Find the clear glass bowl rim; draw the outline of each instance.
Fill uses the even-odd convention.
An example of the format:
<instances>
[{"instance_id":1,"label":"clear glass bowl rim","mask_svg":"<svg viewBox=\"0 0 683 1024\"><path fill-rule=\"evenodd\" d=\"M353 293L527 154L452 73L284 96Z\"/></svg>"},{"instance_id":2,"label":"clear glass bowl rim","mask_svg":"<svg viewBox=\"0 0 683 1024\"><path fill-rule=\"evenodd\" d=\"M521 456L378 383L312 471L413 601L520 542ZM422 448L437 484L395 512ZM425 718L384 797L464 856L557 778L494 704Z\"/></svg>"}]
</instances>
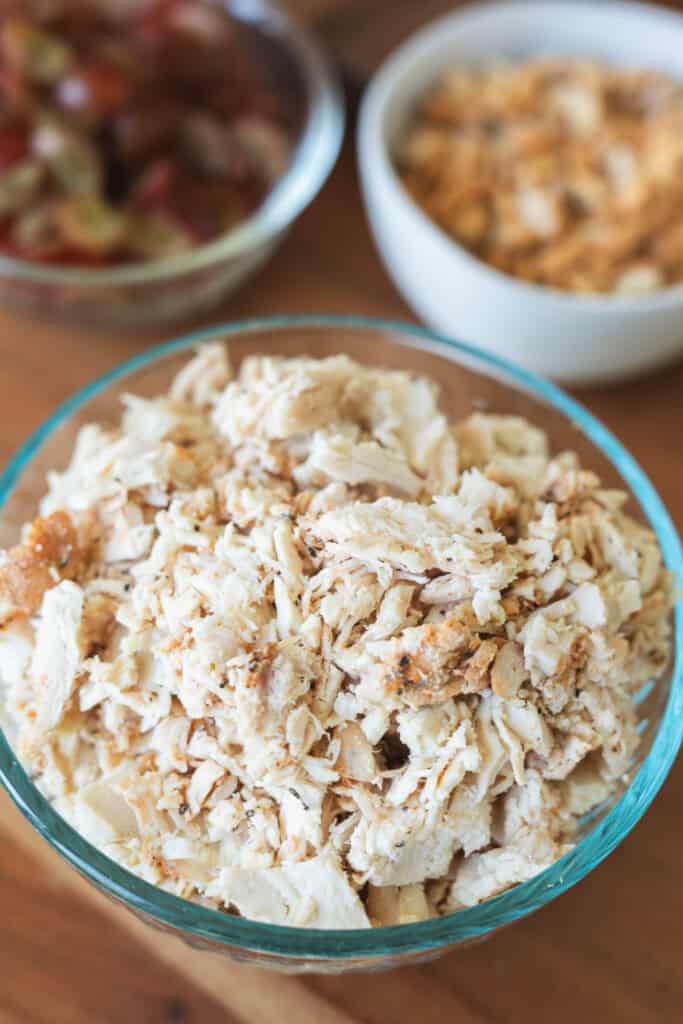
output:
<instances>
[{"instance_id":1,"label":"clear glass bowl rim","mask_svg":"<svg viewBox=\"0 0 683 1024\"><path fill-rule=\"evenodd\" d=\"M683 609L679 603L675 610L674 655L670 696L653 745L628 789L600 823L557 863L524 883L480 905L418 923L372 929L336 930L305 929L259 923L205 908L165 892L140 879L96 850L59 816L31 782L0 731L0 781L21 812L51 846L88 879L133 910L180 931L190 940L209 941L230 948L278 957L308 960L349 960L393 957L437 948L480 937L543 906L583 878L621 842L645 812L667 776L683 740ZM113 368L65 401L25 442L0 476L0 511L32 458L53 432L83 405L112 384L168 355L190 350L200 342L250 333L304 327L391 332L400 344L449 357L449 352L466 365L479 364L492 375L512 379L512 385L554 407L576 424L617 469L636 497L656 534L667 566L674 572L679 587L683 581L683 552L678 534L658 494L640 466L601 422L558 387L496 356L410 323L358 316L301 315L244 319L204 329L152 348Z\"/></svg>"},{"instance_id":2,"label":"clear glass bowl rim","mask_svg":"<svg viewBox=\"0 0 683 1024\"><path fill-rule=\"evenodd\" d=\"M266 244L289 226L315 196L334 166L344 136L345 110L340 85L329 63L314 38L268 0L220 0L220 4L239 21L261 24L272 30L301 72L310 107L303 129L296 145L292 162L265 200L250 217L226 234L185 254L149 262L131 263L98 269L40 264L0 255L0 276L50 285L77 285L82 288L142 284L162 281L203 269L250 252Z\"/></svg>"}]
</instances>

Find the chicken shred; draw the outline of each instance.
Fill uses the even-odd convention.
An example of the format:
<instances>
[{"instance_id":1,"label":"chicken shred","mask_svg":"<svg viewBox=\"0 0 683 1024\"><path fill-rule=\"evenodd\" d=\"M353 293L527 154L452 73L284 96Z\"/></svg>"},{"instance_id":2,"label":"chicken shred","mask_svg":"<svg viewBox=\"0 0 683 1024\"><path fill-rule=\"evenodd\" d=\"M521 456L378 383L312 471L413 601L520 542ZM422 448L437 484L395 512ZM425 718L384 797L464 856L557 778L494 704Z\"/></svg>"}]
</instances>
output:
<instances>
[{"instance_id":1,"label":"chicken shred","mask_svg":"<svg viewBox=\"0 0 683 1024\"><path fill-rule=\"evenodd\" d=\"M569 453L551 454L544 433L518 417L475 413L451 424L438 408L438 388L428 380L359 365L343 355L322 359L250 356L234 374L223 344L204 345L177 377L166 397L127 397L120 426L85 426L66 469L52 473L39 515L19 545L0 555L0 691L3 723L40 788L64 817L115 861L165 890L244 917L303 927L356 928L416 921L480 902L537 874L571 847L578 817L613 794L632 764L639 740L634 692L663 673L669 657L672 585L652 532L627 517L620 497Z\"/></svg>"}]
</instances>

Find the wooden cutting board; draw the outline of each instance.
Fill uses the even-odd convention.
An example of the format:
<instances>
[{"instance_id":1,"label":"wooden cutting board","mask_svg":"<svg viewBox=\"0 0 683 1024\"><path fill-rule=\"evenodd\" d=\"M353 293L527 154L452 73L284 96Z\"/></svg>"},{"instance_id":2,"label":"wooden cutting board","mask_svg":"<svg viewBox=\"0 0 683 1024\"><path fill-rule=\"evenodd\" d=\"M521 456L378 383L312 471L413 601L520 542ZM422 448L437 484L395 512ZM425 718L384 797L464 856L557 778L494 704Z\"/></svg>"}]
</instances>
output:
<instances>
[{"instance_id":1,"label":"wooden cutting board","mask_svg":"<svg viewBox=\"0 0 683 1024\"><path fill-rule=\"evenodd\" d=\"M680 882L680 852L683 847L683 768L679 763L645 820L614 854L583 883L538 914L488 942L426 966L381 975L301 979L269 975L190 949L142 924L91 889L39 839L5 797L0 798L0 965L0 1024L395 1024L417 1020L422 1024L547 1024L614 1022L621 1024L671 1024L683 1020L683 887ZM211 320L274 312L350 312L412 318L383 271L369 236L358 194L353 150L350 140L330 183L297 225L271 264ZM100 372L158 340L162 335L93 336L0 315L0 463L59 401ZM683 527L683 483L679 456L683 426L683 365L636 384L581 394L582 398L620 437L648 471L679 524ZM448 5L431 0L362 3L355 0L301 0L293 6L318 26L356 85L380 57L419 22Z\"/></svg>"}]
</instances>

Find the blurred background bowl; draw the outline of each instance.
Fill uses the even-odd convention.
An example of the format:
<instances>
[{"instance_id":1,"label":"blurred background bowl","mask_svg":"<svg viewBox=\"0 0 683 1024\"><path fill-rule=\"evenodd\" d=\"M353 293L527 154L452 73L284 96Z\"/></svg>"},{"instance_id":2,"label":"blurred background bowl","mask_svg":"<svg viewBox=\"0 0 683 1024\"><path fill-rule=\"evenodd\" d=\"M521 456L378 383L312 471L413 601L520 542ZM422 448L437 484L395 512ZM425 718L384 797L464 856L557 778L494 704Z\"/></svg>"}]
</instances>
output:
<instances>
[{"instance_id":1,"label":"blurred background bowl","mask_svg":"<svg viewBox=\"0 0 683 1024\"><path fill-rule=\"evenodd\" d=\"M199 341L227 339L234 366L250 353L325 356L344 352L364 364L429 375L440 383L443 410L452 417L462 418L476 409L523 416L547 432L553 450L576 450L585 466L599 472L606 486L620 486L630 497L629 511L654 529L666 563L683 585L683 555L677 533L657 493L639 466L603 425L559 389L497 358L410 325L354 317L286 317L236 322L207 330L149 350L107 373L68 400L31 437L0 476L0 548L17 542L21 524L35 515L48 471L66 465L80 427L89 422L119 422L122 396L130 392L149 398L164 393ZM637 698L641 745L628 772L611 798L582 819L575 847L558 862L529 881L483 903L440 918L386 928L340 931L324 931L262 924L215 911L163 892L113 862L72 829L40 794L13 753L7 738L0 731L0 780L26 818L59 853L93 883L151 924L161 927L194 946L253 964L291 972L315 971L331 973L385 968L428 960L489 935L550 902L596 867L623 839L644 814L668 774L683 739L683 608L676 611L675 660L655 686L646 686Z\"/></svg>"},{"instance_id":2,"label":"blurred background bowl","mask_svg":"<svg viewBox=\"0 0 683 1024\"><path fill-rule=\"evenodd\" d=\"M186 319L210 309L237 288L267 260L294 220L317 194L336 162L344 132L344 105L335 74L317 43L268 0L211 0L240 26L240 41L252 62L266 71L271 88L285 97L293 124L299 125L289 165L255 213L219 239L169 259L97 269L52 266L16 260L0 255L0 303L25 312L80 326L112 328L139 328Z\"/></svg>"},{"instance_id":3,"label":"blurred background bowl","mask_svg":"<svg viewBox=\"0 0 683 1024\"><path fill-rule=\"evenodd\" d=\"M661 365L683 352L683 287L670 287L642 298L606 295L578 295L524 282L506 275L481 262L440 229L407 195L394 168L393 151L405 132L420 96L450 67L499 58L518 60L545 54L585 57L627 67L653 68L683 79L683 16L640 3L562 1L558 2L505 2L468 6L430 24L396 50L373 77L362 102L358 132L360 173L367 213L381 256L398 289L417 314L434 329L463 338L487 350L505 356L538 373L574 384L602 383L625 378Z\"/></svg>"}]
</instances>

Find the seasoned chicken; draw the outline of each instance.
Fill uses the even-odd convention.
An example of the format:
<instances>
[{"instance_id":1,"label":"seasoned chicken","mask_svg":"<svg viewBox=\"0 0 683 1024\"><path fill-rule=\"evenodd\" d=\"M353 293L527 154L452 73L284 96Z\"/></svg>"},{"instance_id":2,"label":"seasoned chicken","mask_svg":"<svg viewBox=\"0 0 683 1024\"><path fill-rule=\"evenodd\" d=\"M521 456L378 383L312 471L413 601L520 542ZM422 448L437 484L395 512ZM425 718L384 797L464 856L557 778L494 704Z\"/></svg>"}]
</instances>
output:
<instances>
[{"instance_id":1,"label":"seasoned chicken","mask_svg":"<svg viewBox=\"0 0 683 1024\"><path fill-rule=\"evenodd\" d=\"M652 533L623 513L623 496L608 490L568 452L552 456L543 432L516 417L478 413L451 424L438 409L438 389L428 380L360 366L344 355L326 359L249 357L234 375L222 344L210 344L181 371L165 397L127 397L119 426L85 426L66 469L52 473L39 515L17 546L0 555L0 711L18 752L55 808L113 860L171 893L256 920L320 928L354 928L415 921L482 901L535 875L570 848L577 818L610 796L630 766L639 741L634 693L666 667L670 646L671 583Z\"/></svg>"}]
</instances>

